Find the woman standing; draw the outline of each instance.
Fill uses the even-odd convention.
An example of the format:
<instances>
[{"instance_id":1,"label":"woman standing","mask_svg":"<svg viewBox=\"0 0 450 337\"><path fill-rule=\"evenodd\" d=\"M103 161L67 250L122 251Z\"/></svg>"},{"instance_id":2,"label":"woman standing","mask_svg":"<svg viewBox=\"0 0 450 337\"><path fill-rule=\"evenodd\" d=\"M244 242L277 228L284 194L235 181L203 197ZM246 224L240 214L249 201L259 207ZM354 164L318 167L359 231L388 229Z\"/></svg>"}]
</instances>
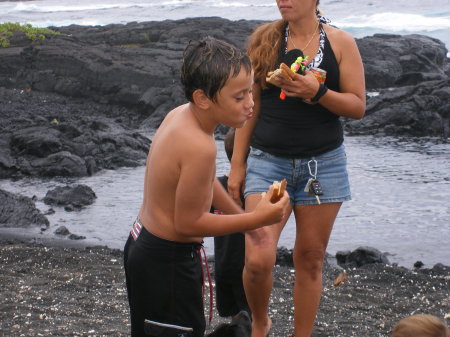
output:
<instances>
[{"instance_id":1,"label":"woman standing","mask_svg":"<svg viewBox=\"0 0 450 337\"><path fill-rule=\"evenodd\" d=\"M355 40L347 33L329 25L317 10L319 0L276 0L282 19L260 26L251 36L248 50L255 72L255 81L253 92L255 117L241 129L237 130L228 185L230 193L235 200L239 200L239 192L245 184L245 201L246 211L252 211L261 199L261 195L273 181L287 179L292 211L296 221L296 235L294 249L294 261L296 276L294 289L295 323L295 337L311 337L322 290L322 266L328 242L335 219L343 202L351 199L346 166L346 160L340 116L361 120L365 111L365 87L363 65ZM246 260L243 276L246 295L252 312L253 326L252 337L267 337L272 324L268 311L269 298L272 288L272 269L275 263L277 245L282 230L288 218L277 225L246 232ZM296 74L293 81L278 79L278 86L268 85L265 80L267 73L277 68L280 62L291 63L289 51L300 49L310 61L305 74ZM327 71L325 84L320 84L312 72L308 70L314 67ZM246 166L245 159L250 145L250 153ZM280 99L280 88L286 98Z\"/></svg>"}]
</instances>

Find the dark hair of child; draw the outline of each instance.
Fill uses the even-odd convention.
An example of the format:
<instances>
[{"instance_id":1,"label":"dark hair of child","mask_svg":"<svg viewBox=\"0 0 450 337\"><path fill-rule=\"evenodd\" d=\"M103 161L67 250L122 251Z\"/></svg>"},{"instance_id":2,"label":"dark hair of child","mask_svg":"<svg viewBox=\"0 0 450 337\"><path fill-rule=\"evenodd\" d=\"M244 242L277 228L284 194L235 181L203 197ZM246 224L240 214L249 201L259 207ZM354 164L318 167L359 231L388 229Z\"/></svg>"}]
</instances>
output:
<instances>
[{"instance_id":1,"label":"dark hair of child","mask_svg":"<svg viewBox=\"0 0 450 337\"><path fill-rule=\"evenodd\" d=\"M208 98L215 102L217 93L224 87L227 80L231 77L235 77L240 73L242 66L249 74L252 70L251 61L245 53L232 45L220 40L210 37L206 37L198 41L190 42L184 52L181 73L181 81L186 98L191 102L193 101L192 95L195 90L200 89L205 93Z\"/></svg>"}]
</instances>

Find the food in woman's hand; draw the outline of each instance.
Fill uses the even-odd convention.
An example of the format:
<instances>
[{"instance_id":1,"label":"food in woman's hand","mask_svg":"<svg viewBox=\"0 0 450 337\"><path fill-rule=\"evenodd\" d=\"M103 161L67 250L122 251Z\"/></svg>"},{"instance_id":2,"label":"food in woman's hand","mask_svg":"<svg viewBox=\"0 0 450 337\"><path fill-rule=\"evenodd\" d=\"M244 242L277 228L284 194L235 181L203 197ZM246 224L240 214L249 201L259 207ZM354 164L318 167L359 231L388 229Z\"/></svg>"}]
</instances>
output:
<instances>
[{"instance_id":1,"label":"food in woman's hand","mask_svg":"<svg viewBox=\"0 0 450 337\"><path fill-rule=\"evenodd\" d=\"M297 73L304 75L306 67L309 62L309 56L303 57L302 53L292 64L289 68L285 63L281 63L279 68L274 71L268 72L266 79L267 82L279 87L279 81L277 80L277 76L287 80L293 80L296 72ZM283 100L287 97L283 91L280 94L280 99Z\"/></svg>"},{"instance_id":2,"label":"food in woman's hand","mask_svg":"<svg viewBox=\"0 0 450 337\"><path fill-rule=\"evenodd\" d=\"M273 189L273 193L270 201L273 203L274 203L280 200L284 194L286 187L287 183L286 179L284 179L280 182L276 181L272 184L274 188Z\"/></svg>"},{"instance_id":3,"label":"food in woman's hand","mask_svg":"<svg viewBox=\"0 0 450 337\"><path fill-rule=\"evenodd\" d=\"M291 68L284 63L281 63L278 69L271 71L267 74L266 81L276 86L279 86L279 82L276 78L282 78L286 80L291 80L295 77L295 73L291 70Z\"/></svg>"}]
</instances>

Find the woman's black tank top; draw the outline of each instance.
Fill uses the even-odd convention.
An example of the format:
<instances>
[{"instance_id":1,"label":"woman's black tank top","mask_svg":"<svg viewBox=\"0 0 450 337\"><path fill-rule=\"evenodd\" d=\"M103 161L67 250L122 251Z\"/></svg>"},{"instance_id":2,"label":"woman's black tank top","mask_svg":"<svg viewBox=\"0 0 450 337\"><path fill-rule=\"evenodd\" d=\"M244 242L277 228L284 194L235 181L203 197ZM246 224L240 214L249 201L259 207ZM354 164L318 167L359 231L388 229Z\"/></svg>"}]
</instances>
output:
<instances>
[{"instance_id":1,"label":"woman's black tank top","mask_svg":"<svg viewBox=\"0 0 450 337\"><path fill-rule=\"evenodd\" d=\"M319 104L307 104L300 99L287 97L284 101L279 98L280 88L271 85L268 89L261 91L261 108L259 118L255 128L251 142L252 146L276 156L295 158L309 157L327 152L340 146L343 142L343 129L338 115L333 114ZM318 67L327 71L325 86L334 91L339 91L339 68L335 56L324 31L321 26L321 47L318 54L312 63L314 67ZM320 65L315 61L320 60Z\"/></svg>"}]
</instances>

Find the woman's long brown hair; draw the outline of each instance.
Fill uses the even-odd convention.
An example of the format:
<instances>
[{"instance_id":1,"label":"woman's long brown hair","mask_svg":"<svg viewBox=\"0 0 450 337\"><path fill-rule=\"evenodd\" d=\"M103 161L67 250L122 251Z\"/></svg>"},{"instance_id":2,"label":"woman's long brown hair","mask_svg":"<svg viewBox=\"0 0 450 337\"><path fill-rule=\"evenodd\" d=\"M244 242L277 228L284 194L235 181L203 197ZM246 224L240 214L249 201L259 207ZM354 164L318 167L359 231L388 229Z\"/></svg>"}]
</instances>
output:
<instances>
[{"instance_id":1,"label":"woman's long brown hair","mask_svg":"<svg viewBox=\"0 0 450 337\"><path fill-rule=\"evenodd\" d=\"M268 72L275 69L279 56L282 39L287 22L283 20L279 20L273 22L267 23L260 26L254 31L250 37L248 48L248 54L252 62L254 73L255 83L260 85L264 90L267 86L265 79Z\"/></svg>"}]
</instances>

